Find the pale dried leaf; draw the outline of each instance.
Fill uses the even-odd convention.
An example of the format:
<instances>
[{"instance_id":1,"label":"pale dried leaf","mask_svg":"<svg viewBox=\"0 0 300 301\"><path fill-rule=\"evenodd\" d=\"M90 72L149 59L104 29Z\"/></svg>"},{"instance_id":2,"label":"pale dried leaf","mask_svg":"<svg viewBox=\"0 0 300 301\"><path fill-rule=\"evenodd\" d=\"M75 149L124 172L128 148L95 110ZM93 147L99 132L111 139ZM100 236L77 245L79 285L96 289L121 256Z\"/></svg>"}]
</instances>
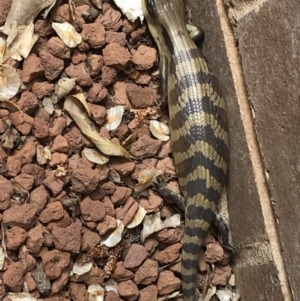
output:
<instances>
[{"instance_id":1,"label":"pale dried leaf","mask_svg":"<svg viewBox=\"0 0 300 301\"><path fill-rule=\"evenodd\" d=\"M5 257L4 250L1 246L0 248L0 271L2 271L4 266L5 261Z\"/></svg>"},{"instance_id":2,"label":"pale dried leaf","mask_svg":"<svg viewBox=\"0 0 300 301\"><path fill-rule=\"evenodd\" d=\"M44 146L38 145L37 146L37 156L36 154L38 164L43 165L47 163L49 159L50 161L52 157L51 149L50 146L42 147Z\"/></svg>"},{"instance_id":3,"label":"pale dried leaf","mask_svg":"<svg viewBox=\"0 0 300 301\"><path fill-rule=\"evenodd\" d=\"M160 216L160 212L150 215L146 215L144 219L143 225L143 229L141 232L141 242L143 243L145 239L154 233L166 228L175 228L180 225L180 216L179 214L175 214L172 216L162 221Z\"/></svg>"},{"instance_id":4,"label":"pale dried leaf","mask_svg":"<svg viewBox=\"0 0 300 301\"><path fill-rule=\"evenodd\" d=\"M23 59L21 58L27 58L30 53L32 48L38 39L38 35L34 34L34 26L33 22L32 22L27 25L21 25L17 28L14 30L18 32L15 38L9 43L9 39L8 37L4 61L8 60L10 58L20 61Z\"/></svg>"},{"instance_id":5,"label":"pale dried leaf","mask_svg":"<svg viewBox=\"0 0 300 301\"><path fill-rule=\"evenodd\" d=\"M45 9L42 15L45 20L47 18L49 13L56 4L56 3L60 4L61 2L61 0L54 0L54 2L49 6Z\"/></svg>"},{"instance_id":6,"label":"pale dried leaf","mask_svg":"<svg viewBox=\"0 0 300 301\"><path fill-rule=\"evenodd\" d=\"M142 9L142 1L138 0L130 0L132 1L124 0L114 0L115 3L126 17L132 22L136 21L139 18L142 24L144 17L144 15Z\"/></svg>"},{"instance_id":7,"label":"pale dried leaf","mask_svg":"<svg viewBox=\"0 0 300 301\"><path fill-rule=\"evenodd\" d=\"M98 284L93 284L88 287L89 301L102 301L104 300L104 296L105 292L104 288Z\"/></svg>"},{"instance_id":8,"label":"pale dried leaf","mask_svg":"<svg viewBox=\"0 0 300 301\"><path fill-rule=\"evenodd\" d=\"M0 64L3 64L4 59L4 55L6 47L6 40L1 37L0 38Z\"/></svg>"},{"instance_id":9,"label":"pale dried leaf","mask_svg":"<svg viewBox=\"0 0 300 301\"><path fill-rule=\"evenodd\" d=\"M76 106L76 102L79 101L82 105L83 106L85 111L87 112L88 116L91 116L91 112L84 95L82 94L84 93L80 93L76 94L70 95L66 97L66 101L70 101L69 102L73 101Z\"/></svg>"},{"instance_id":10,"label":"pale dried leaf","mask_svg":"<svg viewBox=\"0 0 300 301\"><path fill-rule=\"evenodd\" d=\"M109 178L112 182L117 183L122 183L122 182L121 178L119 174L116 170L112 169L110 169L109 174Z\"/></svg>"},{"instance_id":11,"label":"pale dried leaf","mask_svg":"<svg viewBox=\"0 0 300 301\"><path fill-rule=\"evenodd\" d=\"M223 289L216 291L216 295L219 300L222 301L233 301L233 292L225 288L226 289Z\"/></svg>"},{"instance_id":12,"label":"pale dried leaf","mask_svg":"<svg viewBox=\"0 0 300 301\"><path fill-rule=\"evenodd\" d=\"M17 93L19 89L21 82L21 81L17 73L16 69L9 65L0 65L0 100L7 100L15 96Z\"/></svg>"},{"instance_id":13,"label":"pale dried leaf","mask_svg":"<svg viewBox=\"0 0 300 301\"><path fill-rule=\"evenodd\" d=\"M180 295L180 291L176 291L168 295L166 295L157 299L157 301L161 301L170 300L175 298Z\"/></svg>"},{"instance_id":14,"label":"pale dried leaf","mask_svg":"<svg viewBox=\"0 0 300 301\"><path fill-rule=\"evenodd\" d=\"M107 118L105 125L104 125L107 129L109 131L116 129L120 124L121 123L124 111L124 110L123 106L119 105L118 105L107 110Z\"/></svg>"},{"instance_id":15,"label":"pale dried leaf","mask_svg":"<svg viewBox=\"0 0 300 301\"><path fill-rule=\"evenodd\" d=\"M24 292L17 293L9 292L8 295L8 299L12 301L37 301L37 299L33 297L28 293Z\"/></svg>"},{"instance_id":16,"label":"pale dried leaf","mask_svg":"<svg viewBox=\"0 0 300 301\"><path fill-rule=\"evenodd\" d=\"M208 288L204 299L203 300L203 301L207 301L211 300L211 299L216 293L216 286L212 286ZM221 300L224 301L226 300Z\"/></svg>"},{"instance_id":17,"label":"pale dried leaf","mask_svg":"<svg viewBox=\"0 0 300 301\"><path fill-rule=\"evenodd\" d=\"M52 26L53 28L57 34L67 46L71 48L75 48L77 45L81 43L82 39L81 35L75 30L74 26L67 22L61 23L52 22Z\"/></svg>"},{"instance_id":18,"label":"pale dried leaf","mask_svg":"<svg viewBox=\"0 0 300 301\"><path fill-rule=\"evenodd\" d=\"M50 97L44 97L43 101L43 105L45 110L48 114L52 115L55 109L54 108L52 100Z\"/></svg>"},{"instance_id":19,"label":"pale dried leaf","mask_svg":"<svg viewBox=\"0 0 300 301\"><path fill-rule=\"evenodd\" d=\"M70 93L73 88L74 88L76 84L76 80L73 78L61 78L57 83L55 87L55 93L57 100L58 101Z\"/></svg>"},{"instance_id":20,"label":"pale dried leaf","mask_svg":"<svg viewBox=\"0 0 300 301\"><path fill-rule=\"evenodd\" d=\"M11 113L16 113L14 112L20 111L22 114L21 110L18 105L13 102L8 100L3 100L5 99L1 100L0 98L0 107L8 109Z\"/></svg>"},{"instance_id":21,"label":"pale dried leaf","mask_svg":"<svg viewBox=\"0 0 300 301\"><path fill-rule=\"evenodd\" d=\"M123 143L122 142L123 146L128 146L137 140L138 136L138 134L136 130L135 132L134 132L126 138L124 142Z\"/></svg>"},{"instance_id":22,"label":"pale dried leaf","mask_svg":"<svg viewBox=\"0 0 300 301\"><path fill-rule=\"evenodd\" d=\"M1 241L2 251L5 259L6 258L8 257L6 245L6 237L5 233L7 230L7 225L6 225L1 222L1 231L2 237ZM3 269L4 261L2 265L2 261L1 260L0 270Z\"/></svg>"},{"instance_id":23,"label":"pale dried leaf","mask_svg":"<svg viewBox=\"0 0 300 301\"><path fill-rule=\"evenodd\" d=\"M119 219L116 220L118 225L116 229L101 241L100 245L104 245L110 248L115 246L122 240L122 236L124 229L124 225Z\"/></svg>"},{"instance_id":24,"label":"pale dried leaf","mask_svg":"<svg viewBox=\"0 0 300 301\"><path fill-rule=\"evenodd\" d=\"M114 279L110 278L110 280L109 278L105 284L105 290L106 292L110 291L114 291L118 296L118 289L117 291L118 285L117 283Z\"/></svg>"},{"instance_id":25,"label":"pale dried leaf","mask_svg":"<svg viewBox=\"0 0 300 301\"><path fill-rule=\"evenodd\" d=\"M8 118L5 122L8 126L8 128L6 130L0 137L2 147L8 150L9 150L13 149L14 145L14 137L11 132L11 127L12 123Z\"/></svg>"},{"instance_id":26,"label":"pale dried leaf","mask_svg":"<svg viewBox=\"0 0 300 301\"><path fill-rule=\"evenodd\" d=\"M78 101L73 100L77 98L70 99L72 98L67 97L64 103L64 109L68 112L83 134L92 141L95 145L102 153L106 155L127 157L128 158L133 158L124 148L119 145L113 143L108 139L99 134L99 133L94 127L89 120L85 115L85 111L82 104Z\"/></svg>"},{"instance_id":27,"label":"pale dried leaf","mask_svg":"<svg viewBox=\"0 0 300 301\"><path fill-rule=\"evenodd\" d=\"M10 11L7 17L3 30L4 34L10 35L13 28L21 25L25 25L30 23L36 17L38 13L55 2L57 0L29 0L23 1L17 0L13 0Z\"/></svg>"},{"instance_id":28,"label":"pale dried leaf","mask_svg":"<svg viewBox=\"0 0 300 301\"><path fill-rule=\"evenodd\" d=\"M130 228L134 228L138 226L143 220L146 215L147 211L141 206L139 206L139 208L134 217L131 221L126 227L130 229Z\"/></svg>"},{"instance_id":29,"label":"pale dried leaf","mask_svg":"<svg viewBox=\"0 0 300 301\"><path fill-rule=\"evenodd\" d=\"M72 269L70 273L70 277L71 276L74 274L78 276L88 273L92 268L93 267L93 263L91 262L86 263L82 265L75 262Z\"/></svg>"},{"instance_id":30,"label":"pale dried leaf","mask_svg":"<svg viewBox=\"0 0 300 301\"><path fill-rule=\"evenodd\" d=\"M29 197L29 191L26 189L18 182L13 179L11 179L11 183L13 187L14 191L13 199L20 202L21 204L26 203Z\"/></svg>"},{"instance_id":31,"label":"pale dried leaf","mask_svg":"<svg viewBox=\"0 0 300 301\"><path fill-rule=\"evenodd\" d=\"M235 274L231 274L230 279L229 277L228 284L231 286L235 286L236 285L235 280Z\"/></svg>"},{"instance_id":32,"label":"pale dried leaf","mask_svg":"<svg viewBox=\"0 0 300 301\"><path fill-rule=\"evenodd\" d=\"M136 193L140 193L141 192L147 188L154 182L157 177L163 174L163 171L155 168L150 168L152 169L147 169L141 172L138 179L138 183L136 184L135 189L134 189Z\"/></svg>"},{"instance_id":33,"label":"pale dried leaf","mask_svg":"<svg viewBox=\"0 0 300 301\"><path fill-rule=\"evenodd\" d=\"M110 158L100 153L98 149L92 148L84 148L83 153L85 156L90 162L102 165L108 162Z\"/></svg>"},{"instance_id":34,"label":"pale dried leaf","mask_svg":"<svg viewBox=\"0 0 300 301\"><path fill-rule=\"evenodd\" d=\"M149 128L153 136L160 140L161 141L168 141L170 138L170 130L168 126L163 123L156 120L150 120L150 123Z\"/></svg>"}]
</instances>

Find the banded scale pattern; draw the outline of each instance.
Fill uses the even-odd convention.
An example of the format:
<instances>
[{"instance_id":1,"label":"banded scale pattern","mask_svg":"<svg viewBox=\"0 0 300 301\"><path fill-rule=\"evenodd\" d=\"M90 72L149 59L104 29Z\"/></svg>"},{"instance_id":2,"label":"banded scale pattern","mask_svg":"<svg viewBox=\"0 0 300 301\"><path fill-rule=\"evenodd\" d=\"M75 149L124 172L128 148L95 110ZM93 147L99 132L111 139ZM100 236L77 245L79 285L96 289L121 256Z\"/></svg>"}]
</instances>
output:
<instances>
[{"instance_id":1,"label":"banded scale pattern","mask_svg":"<svg viewBox=\"0 0 300 301\"><path fill-rule=\"evenodd\" d=\"M143 0L143 8L150 31L159 49L161 77L167 82L161 82L163 92L167 91L170 120L172 150L180 186L186 203L185 214L185 231L182 258L182 276L183 296L185 301L194 301L197 266L197 262L201 246L210 225L216 216L217 208L226 177L229 154L227 119L224 101L221 95L216 78L210 73L206 62L202 54L190 37L186 29L183 0Z\"/></svg>"}]
</instances>

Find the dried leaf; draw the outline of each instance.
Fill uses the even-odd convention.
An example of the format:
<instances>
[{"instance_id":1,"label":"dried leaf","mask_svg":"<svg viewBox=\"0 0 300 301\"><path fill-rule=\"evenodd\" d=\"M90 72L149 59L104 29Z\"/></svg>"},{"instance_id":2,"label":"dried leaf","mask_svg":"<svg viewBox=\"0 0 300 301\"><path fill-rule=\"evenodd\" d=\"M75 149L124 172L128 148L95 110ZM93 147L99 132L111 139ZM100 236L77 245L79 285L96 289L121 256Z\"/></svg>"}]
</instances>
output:
<instances>
[{"instance_id":1,"label":"dried leaf","mask_svg":"<svg viewBox=\"0 0 300 301\"><path fill-rule=\"evenodd\" d=\"M13 0L8 16L7 16L5 24L3 28L3 32L8 35L12 34L11 31L16 26L25 25L30 23L30 21L33 21L37 14L45 8L49 6L57 0L26 0L28 1Z\"/></svg>"},{"instance_id":2,"label":"dried leaf","mask_svg":"<svg viewBox=\"0 0 300 301\"><path fill-rule=\"evenodd\" d=\"M33 46L36 42L38 39L38 35L34 34L34 26L33 22L32 22L27 25L21 25L17 28L14 30L18 31L17 35L9 44L9 39L8 37L4 61L8 60L10 58L20 61L22 60L22 57L27 58Z\"/></svg>"},{"instance_id":3,"label":"dried leaf","mask_svg":"<svg viewBox=\"0 0 300 301\"><path fill-rule=\"evenodd\" d=\"M52 27L55 31L57 34L67 46L71 48L75 48L77 45L81 43L82 39L81 35L75 30L74 26L67 22L61 23L52 22Z\"/></svg>"},{"instance_id":4,"label":"dried leaf","mask_svg":"<svg viewBox=\"0 0 300 301\"><path fill-rule=\"evenodd\" d=\"M100 153L99 150L98 150L94 148L84 148L83 153L85 156L90 162L102 165L108 162L110 158Z\"/></svg>"},{"instance_id":5,"label":"dried leaf","mask_svg":"<svg viewBox=\"0 0 300 301\"><path fill-rule=\"evenodd\" d=\"M11 182L12 185L14 190L14 194L12 198L17 201L21 203L22 204L26 203L29 197L29 191L23 187L20 183L12 179Z\"/></svg>"},{"instance_id":6,"label":"dried leaf","mask_svg":"<svg viewBox=\"0 0 300 301\"><path fill-rule=\"evenodd\" d=\"M235 286L236 285L235 280L235 274L231 274L230 279L229 277L228 284L231 286Z\"/></svg>"},{"instance_id":7,"label":"dried leaf","mask_svg":"<svg viewBox=\"0 0 300 301\"><path fill-rule=\"evenodd\" d=\"M176 291L168 295L166 295L157 299L157 301L163 301L173 299L180 295L180 291Z\"/></svg>"},{"instance_id":8,"label":"dried leaf","mask_svg":"<svg viewBox=\"0 0 300 301\"><path fill-rule=\"evenodd\" d=\"M150 215L146 215L144 219L143 228L140 238L141 238L141 242L143 243L146 238L150 236L150 235L159 231L166 228L175 228L180 225L180 216L179 214L175 214L168 218L163 221L162 221L160 216L160 212Z\"/></svg>"},{"instance_id":9,"label":"dried leaf","mask_svg":"<svg viewBox=\"0 0 300 301\"><path fill-rule=\"evenodd\" d=\"M124 225L121 221L117 219L117 221L116 219L118 225L116 229L110 234L105 238L102 240L100 245L104 245L110 248L115 246L122 240L122 236L124 229Z\"/></svg>"},{"instance_id":10,"label":"dried leaf","mask_svg":"<svg viewBox=\"0 0 300 301\"><path fill-rule=\"evenodd\" d=\"M6 40L1 37L0 38L0 64L3 64L4 59L4 55L6 47Z\"/></svg>"},{"instance_id":11,"label":"dried leaf","mask_svg":"<svg viewBox=\"0 0 300 301\"><path fill-rule=\"evenodd\" d=\"M203 301L207 301L211 300L211 299L216 293L216 286L212 286L208 288L206 294L205 299L204 297ZM224 301L226 300L221 300Z\"/></svg>"},{"instance_id":12,"label":"dried leaf","mask_svg":"<svg viewBox=\"0 0 300 301\"><path fill-rule=\"evenodd\" d=\"M93 284L88 287L89 301L103 301L104 299L104 293L105 291L103 287L98 284Z\"/></svg>"},{"instance_id":13,"label":"dried leaf","mask_svg":"<svg viewBox=\"0 0 300 301\"><path fill-rule=\"evenodd\" d=\"M142 24L144 17L144 15L142 9L142 1L138 0L130 0L132 1L124 0L114 0L115 3L126 17L132 22L136 21L139 18Z\"/></svg>"},{"instance_id":14,"label":"dried leaf","mask_svg":"<svg viewBox=\"0 0 300 301\"><path fill-rule=\"evenodd\" d=\"M120 124L121 123L124 111L124 110L123 106L119 105L118 105L107 110L107 120L104 126L106 127L108 131L110 131L116 129Z\"/></svg>"},{"instance_id":15,"label":"dried leaf","mask_svg":"<svg viewBox=\"0 0 300 301\"><path fill-rule=\"evenodd\" d=\"M0 271L2 271L4 266L5 261L5 257L4 250L1 246L0 248Z\"/></svg>"},{"instance_id":16,"label":"dried leaf","mask_svg":"<svg viewBox=\"0 0 300 301\"><path fill-rule=\"evenodd\" d=\"M50 146L42 147L44 146L38 145L37 146L37 156L36 154L38 164L41 165L47 164L48 160L51 160L52 155Z\"/></svg>"},{"instance_id":17,"label":"dried leaf","mask_svg":"<svg viewBox=\"0 0 300 301\"><path fill-rule=\"evenodd\" d=\"M14 145L14 137L11 132L11 126L12 124L10 120L9 119L5 121L8 126L7 130L1 135L0 139L2 147L8 150L9 150L13 149Z\"/></svg>"},{"instance_id":18,"label":"dried leaf","mask_svg":"<svg viewBox=\"0 0 300 301\"><path fill-rule=\"evenodd\" d=\"M17 93L19 89L21 82L21 81L17 73L16 69L9 65L0 65L0 100L7 100L15 96Z\"/></svg>"},{"instance_id":19,"label":"dried leaf","mask_svg":"<svg viewBox=\"0 0 300 301\"><path fill-rule=\"evenodd\" d=\"M87 273L92 269L93 265L93 263L91 262L86 263L82 265L81 265L76 262L75 261L75 265L74 263L71 273L70 271L70 276L72 276L74 274L78 276L83 275Z\"/></svg>"},{"instance_id":20,"label":"dried leaf","mask_svg":"<svg viewBox=\"0 0 300 301\"><path fill-rule=\"evenodd\" d=\"M114 291L118 296L118 291L117 289L118 285L116 281L114 279L110 278L105 284L105 290L106 292L110 291Z\"/></svg>"},{"instance_id":21,"label":"dried leaf","mask_svg":"<svg viewBox=\"0 0 300 301\"><path fill-rule=\"evenodd\" d=\"M81 103L88 115L90 118L91 114L90 109L87 103L84 95L82 94L84 93L77 93L79 94L68 95L70 96L66 97L66 101L71 102L71 100L75 104L79 101Z\"/></svg>"},{"instance_id":22,"label":"dried leaf","mask_svg":"<svg viewBox=\"0 0 300 301\"><path fill-rule=\"evenodd\" d=\"M33 297L28 293L24 292L17 293L9 292L8 295L8 299L12 301L37 301L37 299Z\"/></svg>"},{"instance_id":23,"label":"dried leaf","mask_svg":"<svg viewBox=\"0 0 300 301\"><path fill-rule=\"evenodd\" d=\"M57 83L55 87L55 92L56 100L58 101L70 93L73 88L74 88L76 84L76 80L73 78L61 78Z\"/></svg>"},{"instance_id":24,"label":"dried leaf","mask_svg":"<svg viewBox=\"0 0 300 301\"><path fill-rule=\"evenodd\" d=\"M168 126L163 123L156 120L150 120L150 123L149 128L153 136L160 140L161 141L168 141L170 138L170 130Z\"/></svg>"},{"instance_id":25,"label":"dried leaf","mask_svg":"<svg viewBox=\"0 0 300 301\"><path fill-rule=\"evenodd\" d=\"M0 98L0 107L8 109L11 113L16 113L14 112L20 111L22 115L22 112L18 105L11 101L3 99L1 100Z\"/></svg>"},{"instance_id":26,"label":"dried leaf","mask_svg":"<svg viewBox=\"0 0 300 301\"><path fill-rule=\"evenodd\" d=\"M148 169L141 172L138 179L138 182L135 187L135 191L136 193L140 193L141 192L147 188L155 181L156 177L163 174L163 171L155 168L150 168L152 169Z\"/></svg>"},{"instance_id":27,"label":"dried leaf","mask_svg":"<svg viewBox=\"0 0 300 301\"><path fill-rule=\"evenodd\" d=\"M45 111L51 115L53 114L54 110L54 108L52 100L50 97L44 97L43 102L43 104Z\"/></svg>"},{"instance_id":28,"label":"dried leaf","mask_svg":"<svg viewBox=\"0 0 300 301\"><path fill-rule=\"evenodd\" d=\"M85 115L85 111L82 104L74 98L67 97L64 104L64 109L68 112L79 128L83 134L91 140L100 151L106 155L127 157L128 158L133 158L124 148L119 145L113 143L108 139L99 134L98 132L91 123Z\"/></svg>"},{"instance_id":29,"label":"dried leaf","mask_svg":"<svg viewBox=\"0 0 300 301\"><path fill-rule=\"evenodd\" d=\"M27 57L33 45L37 41L38 36L34 34L34 26L33 21L34 19L40 11L54 3L57 0L26 0L28 1L13 0L10 10L3 28L3 33L8 34L7 41L7 45L6 52L5 56L11 57L18 60L21 60L21 56Z\"/></svg>"},{"instance_id":30,"label":"dried leaf","mask_svg":"<svg viewBox=\"0 0 300 301\"><path fill-rule=\"evenodd\" d=\"M117 183L122 183L122 182L121 178L119 174L116 170L112 169L110 169L109 174L109 178L112 182Z\"/></svg>"},{"instance_id":31,"label":"dried leaf","mask_svg":"<svg viewBox=\"0 0 300 301\"><path fill-rule=\"evenodd\" d=\"M0 260L0 270L3 270L4 263L5 259L6 258L8 257L6 245L6 237L5 233L7 230L7 226L5 225L1 222L1 232L2 236L1 243L2 247L0 251L1 251ZM3 256L2 255L3 252ZM2 257L4 256L4 258Z\"/></svg>"},{"instance_id":32,"label":"dried leaf","mask_svg":"<svg viewBox=\"0 0 300 301\"><path fill-rule=\"evenodd\" d=\"M138 226L143 220L146 215L147 211L141 206L139 206L139 208L131 222L129 224L128 223L126 227L130 229Z\"/></svg>"}]
</instances>

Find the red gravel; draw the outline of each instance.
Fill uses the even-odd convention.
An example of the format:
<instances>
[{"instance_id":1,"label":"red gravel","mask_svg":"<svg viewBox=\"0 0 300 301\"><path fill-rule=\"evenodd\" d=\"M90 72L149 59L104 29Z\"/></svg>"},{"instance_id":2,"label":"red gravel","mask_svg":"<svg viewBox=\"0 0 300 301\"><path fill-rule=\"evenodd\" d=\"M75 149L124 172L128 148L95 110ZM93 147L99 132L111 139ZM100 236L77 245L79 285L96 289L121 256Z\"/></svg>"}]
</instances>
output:
<instances>
[{"instance_id":1,"label":"red gravel","mask_svg":"<svg viewBox=\"0 0 300 301\"><path fill-rule=\"evenodd\" d=\"M37 16L34 29L39 38L31 53L23 62L11 62L18 70L22 83L19 93L12 99L23 112L11 112L7 109L0 109L0 135L7 132L11 123L10 133L14 144L12 149L6 148L4 144L0 146L0 219L3 223L7 253L4 266L0 273L0 300L8 300L8 292L22 292L25 284L31 296L41 301L81 301L88 300L88 286L92 284L104 285L110 275L118 284L117 293L109 290L105 294L105 301L117 301L128 300L151 301L181 289L180 273L181 267L179 261L182 247L183 227L164 229L150 236L142 243L139 238L141 226L126 230L121 243L111 248L99 247L100 242L117 227L119 219L126 227L133 219L141 205L148 214L160 212L162 218L168 218L178 212L174 205L166 202L152 189L138 197L134 194L134 187L141 172L151 168L161 169L170 181L168 185L179 192L174 163L171 157L171 141L163 142L150 135L149 120L159 98L157 71L158 67L158 54L155 47L150 47L146 26L138 23L131 24L116 8L105 2L102 11L97 11L92 21L88 21L86 15L89 5L79 5L75 8L74 21L66 0L61 5L51 11L52 22L71 22L82 37L82 41L75 49L68 48L52 29L50 21L43 20L41 14ZM67 115L63 108L63 99L54 104L53 114L45 109L43 100L54 93L58 80L66 77L76 79L76 86L69 94L83 93L86 97L91 114L90 120L97 131L107 138L125 147L135 159L131 160L119 157L110 157L108 163L100 165L88 161L83 152L83 148L95 146L81 132L74 122L70 123ZM215 263L215 272L211 281L215 285L226 285L232 271L228 264L230 257L213 237L208 236L205 251L199 258L199 279L198 288L202 288L209 263ZM107 109L121 104L125 111L122 122L117 129L109 131L103 126L107 120ZM83 275L69 275L75 263L80 264L91 261L94 256L92 269ZM12 0L3 0L0 10L0 27L4 22ZM157 119L167 124L168 118L166 111ZM45 157L48 152L51 156Z\"/></svg>"}]
</instances>

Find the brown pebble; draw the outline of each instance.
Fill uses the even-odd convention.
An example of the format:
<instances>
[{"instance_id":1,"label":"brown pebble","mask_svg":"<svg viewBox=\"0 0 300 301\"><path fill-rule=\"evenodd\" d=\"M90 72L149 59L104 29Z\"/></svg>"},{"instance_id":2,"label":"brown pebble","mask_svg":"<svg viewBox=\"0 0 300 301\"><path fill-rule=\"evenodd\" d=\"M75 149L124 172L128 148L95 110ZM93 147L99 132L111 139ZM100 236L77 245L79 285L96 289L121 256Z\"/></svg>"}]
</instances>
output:
<instances>
[{"instance_id":1,"label":"brown pebble","mask_svg":"<svg viewBox=\"0 0 300 301\"><path fill-rule=\"evenodd\" d=\"M144 246L137 244L132 244L129 249L125 257L125 259L123 264L124 268L129 269L134 269L140 266L145 259L146 259L148 255L147 251Z\"/></svg>"}]
</instances>

